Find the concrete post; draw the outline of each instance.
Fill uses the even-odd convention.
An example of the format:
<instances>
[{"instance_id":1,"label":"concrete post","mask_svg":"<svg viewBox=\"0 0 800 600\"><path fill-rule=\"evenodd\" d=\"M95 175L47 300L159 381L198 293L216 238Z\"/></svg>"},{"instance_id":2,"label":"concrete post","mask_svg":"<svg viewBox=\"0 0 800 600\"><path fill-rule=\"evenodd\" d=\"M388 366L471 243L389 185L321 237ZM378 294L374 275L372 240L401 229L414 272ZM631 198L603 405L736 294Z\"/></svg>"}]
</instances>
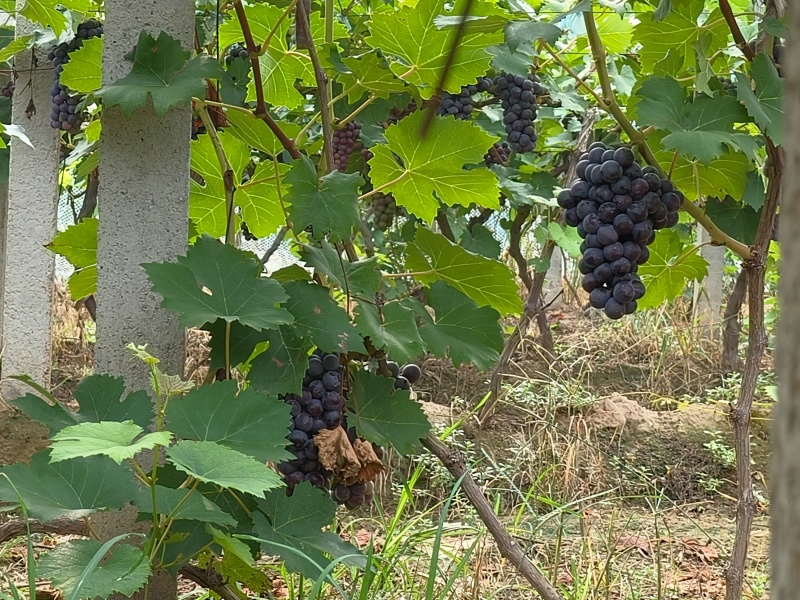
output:
<instances>
[{"instance_id":1,"label":"concrete post","mask_svg":"<svg viewBox=\"0 0 800 600\"><path fill-rule=\"evenodd\" d=\"M15 57L16 90L12 108L12 122L23 127L34 148L17 139L11 140L6 227L4 267L2 377L25 373L45 387L50 386L54 289L55 255L45 247L55 236L58 193L59 146L59 131L51 128L49 116L52 100L50 95L54 74L45 51L24 51ZM28 387L7 379L2 388L3 397L12 398L30 391ZM16 32L17 36L30 34L36 28L24 18L17 16ZM18 9L24 4L24 0L17 0Z\"/></svg>"},{"instance_id":2,"label":"concrete post","mask_svg":"<svg viewBox=\"0 0 800 600\"><path fill-rule=\"evenodd\" d=\"M118 107L104 109L102 115L99 202L101 214L98 238L97 339L95 359L97 371L123 376L131 389L149 389L146 367L132 358L125 348L126 343L148 344L148 350L162 360L161 368L170 373L183 375L185 359L185 334L176 316L161 308L140 263L170 260L187 249L191 108L171 110L164 118L158 118L150 104L126 118ZM181 41L185 49L192 49L195 21L193 0L138 0L135 4L125 0L105 0L103 76L106 85L130 73L131 63L123 57L135 47L140 31L145 30L156 36L163 30ZM132 532L135 528L135 511L124 511L96 520L101 535L111 538L122 528ZM158 573L151 579L147 597L168 600L177 597L176 582L166 573Z\"/></svg>"},{"instance_id":3,"label":"concrete post","mask_svg":"<svg viewBox=\"0 0 800 600\"><path fill-rule=\"evenodd\" d=\"M721 312L723 305L724 270L725 264L725 248L721 246L714 246L708 245L710 238L706 230L698 224L697 229L698 244L705 244L698 253L708 262L708 275L703 281L695 282L693 294L693 318L699 327L702 335L711 339L717 339L720 335Z\"/></svg>"},{"instance_id":4,"label":"concrete post","mask_svg":"<svg viewBox=\"0 0 800 600\"><path fill-rule=\"evenodd\" d=\"M563 290L564 262L563 252L560 247L554 247L550 261L550 265L545 276L545 281L543 289L543 296L545 305L551 303L550 308L557 308L562 307L563 303L560 294Z\"/></svg>"}]
</instances>

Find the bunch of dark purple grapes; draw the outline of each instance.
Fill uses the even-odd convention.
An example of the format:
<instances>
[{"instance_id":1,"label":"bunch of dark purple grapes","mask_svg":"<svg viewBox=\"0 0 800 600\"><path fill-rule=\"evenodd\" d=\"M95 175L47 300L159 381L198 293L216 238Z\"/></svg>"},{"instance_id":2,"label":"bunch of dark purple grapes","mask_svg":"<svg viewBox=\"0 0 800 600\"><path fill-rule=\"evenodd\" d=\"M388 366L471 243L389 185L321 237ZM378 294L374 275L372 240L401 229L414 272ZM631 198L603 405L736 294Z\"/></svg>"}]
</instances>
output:
<instances>
[{"instance_id":1,"label":"bunch of dark purple grapes","mask_svg":"<svg viewBox=\"0 0 800 600\"><path fill-rule=\"evenodd\" d=\"M445 92L437 109L437 114L441 116L452 116L455 118L464 120L469 119L475 107L473 97L480 92L489 92L492 88L492 80L486 77L482 77L474 84L462 86L459 94L452 94Z\"/></svg>"},{"instance_id":2,"label":"bunch of dark purple grapes","mask_svg":"<svg viewBox=\"0 0 800 600\"><path fill-rule=\"evenodd\" d=\"M0 95L7 98L12 98L15 88L15 83L13 79L10 79L0 90Z\"/></svg>"},{"instance_id":3,"label":"bunch of dark purple grapes","mask_svg":"<svg viewBox=\"0 0 800 600\"><path fill-rule=\"evenodd\" d=\"M249 60L249 54L243 43L234 43L227 49L224 60L227 67L228 66L232 65L235 60Z\"/></svg>"},{"instance_id":4,"label":"bunch of dark purple grapes","mask_svg":"<svg viewBox=\"0 0 800 600\"><path fill-rule=\"evenodd\" d=\"M342 172L346 171L349 158L357 143L360 133L361 125L354 121L350 121L340 128L334 131L332 142L334 158L334 167Z\"/></svg>"},{"instance_id":5,"label":"bunch of dark purple grapes","mask_svg":"<svg viewBox=\"0 0 800 600\"><path fill-rule=\"evenodd\" d=\"M497 165L506 166L510 158L511 150L507 142L495 143L491 149L484 155L484 161L487 166Z\"/></svg>"},{"instance_id":6,"label":"bunch of dark purple grapes","mask_svg":"<svg viewBox=\"0 0 800 600\"><path fill-rule=\"evenodd\" d=\"M493 93L500 99L504 114L503 121L506 129L508 142L512 150L516 152L528 152L534 149L538 136L533 126L536 115L536 96L546 93L546 89L540 84L537 76L530 74L526 77L504 73L495 78L493 82Z\"/></svg>"},{"instance_id":7,"label":"bunch of dark purple grapes","mask_svg":"<svg viewBox=\"0 0 800 600\"><path fill-rule=\"evenodd\" d=\"M342 379L343 369L338 355L317 352L309 358L309 363L303 382L303 388L301 394L288 394L283 397L284 401L291 405L292 429L287 437L290 443L287 449L294 455L293 459L279 464L278 469L283 476L287 485L287 493L291 494L295 486L304 481L308 481L318 488L329 489L331 484L331 476L319 462L319 454L313 436L323 429L335 429L341 426L346 402L342 389Z\"/></svg>"},{"instance_id":8,"label":"bunch of dark purple grapes","mask_svg":"<svg viewBox=\"0 0 800 600\"><path fill-rule=\"evenodd\" d=\"M386 231L391 227L398 212L396 201L391 194L378 193L372 196L371 205L373 213L374 226L380 231Z\"/></svg>"},{"instance_id":9,"label":"bunch of dark purple grapes","mask_svg":"<svg viewBox=\"0 0 800 600\"><path fill-rule=\"evenodd\" d=\"M583 275L582 287L588 293L591 306L603 310L609 318L618 319L637 310L637 301L645 294L645 288L637 274L638 265L645 263L649 257L648 246L654 241L656 230L674 226L678 221L678 212L685 198L668 179L662 179L655 168L647 166L643 168L636 162L633 152L628 148L609 149L604 144L597 142L592 144L579 161L576 172L578 177L569 188L560 192L557 198L558 204L565 210L564 219L567 225L575 227L584 240L580 248L583 255L577 266Z\"/></svg>"},{"instance_id":10,"label":"bunch of dark purple grapes","mask_svg":"<svg viewBox=\"0 0 800 600\"><path fill-rule=\"evenodd\" d=\"M103 36L103 25L97 20L88 20L78 25L76 34L70 42L62 42L50 50L48 57L55 69L54 83L51 89L51 94L53 101L51 112L51 126L56 129L72 132L78 131L82 122L82 115L78 106L84 96L80 94L71 95L66 86L60 83L60 75L65 64L69 62L71 52L80 48L85 40Z\"/></svg>"},{"instance_id":11,"label":"bunch of dark purple grapes","mask_svg":"<svg viewBox=\"0 0 800 600\"><path fill-rule=\"evenodd\" d=\"M418 365L411 363L401 366L397 363L393 361L387 361L387 367L391 376L394 380L394 388L402 390L409 390L410 386L418 382L422 375L422 370Z\"/></svg>"}]
</instances>

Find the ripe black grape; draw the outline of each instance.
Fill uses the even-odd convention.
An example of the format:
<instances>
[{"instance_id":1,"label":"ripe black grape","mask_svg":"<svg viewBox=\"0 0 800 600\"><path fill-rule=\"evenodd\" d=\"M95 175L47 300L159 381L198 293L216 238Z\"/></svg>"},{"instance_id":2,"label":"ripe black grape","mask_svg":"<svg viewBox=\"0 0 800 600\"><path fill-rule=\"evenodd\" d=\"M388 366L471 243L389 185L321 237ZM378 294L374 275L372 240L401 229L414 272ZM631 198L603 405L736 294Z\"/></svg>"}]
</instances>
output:
<instances>
[{"instance_id":1,"label":"ripe black grape","mask_svg":"<svg viewBox=\"0 0 800 600\"><path fill-rule=\"evenodd\" d=\"M403 366L401 370L402 376L412 385L418 382L422 376L422 372L421 368L417 365L412 363Z\"/></svg>"},{"instance_id":2,"label":"ripe black grape","mask_svg":"<svg viewBox=\"0 0 800 600\"><path fill-rule=\"evenodd\" d=\"M13 79L11 79L4 85L2 89L0 89L0 94L7 98L12 98L15 88L15 83Z\"/></svg>"},{"instance_id":3,"label":"ripe black grape","mask_svg":"<svg viewBox=\"0 0 800 600\"><path fill-rule=\"evenodd\" d=\"M452 116L455 118L464 120L469 119L475 108L473 97L479 92L489 91L492 85L492 81L488 78L479 78L477 83L463 86L458 94L452 94L445 92L437 109L437 114L443 116Z\"/></svg>"},{"instance_id":4,"label":"ripe black grape","mask_svg":"<svg viewBox=\"0 0 800 600\"><path fill-rule=\"evenodd\" d=\"M668 179L662 179L657 169L651 166L641 167L635 160L634 153L628 148L611 149L596 141L580 156L576 173L578 178L570 184L569 190L559 195L558 204L565 209L564 220L567 225L575 227L585 240L580 246L582 256L578 263L578 269L583 275L580 286L589 294L589 302L592 307L602 309L609 318L617 319L636 310L638 301L645 293L644 286L636 273L639 265L645 263L649 257L648 245L655 241L655 230L676 225L678 219L677 212L683 201L683 196Z\"/></svg>"},{"instance_id":5,"label":"ripe black grape","mask_svg":"<svg viewBox=\"0 0 800 600\"><path fill-rule=\"evenodd\" d=\"M249 60L249 54L243 43L234 43L227 49L224 60L226 65L228 66L232 65L235 60Z\"/></svg>"},{"instance_id":6,"label":"ripe black grape","mask_svg":"<svg viewBox=\"0 0 800 600\"><path fill-rule=\"evenodd\" d=\"M343 126L335 130L332 137L332 143L334 158L334 168L342 172L346 171L349 158L357 143L360 133L361 125L354 121L350 121Z\"/></svg>"}]
</instances>

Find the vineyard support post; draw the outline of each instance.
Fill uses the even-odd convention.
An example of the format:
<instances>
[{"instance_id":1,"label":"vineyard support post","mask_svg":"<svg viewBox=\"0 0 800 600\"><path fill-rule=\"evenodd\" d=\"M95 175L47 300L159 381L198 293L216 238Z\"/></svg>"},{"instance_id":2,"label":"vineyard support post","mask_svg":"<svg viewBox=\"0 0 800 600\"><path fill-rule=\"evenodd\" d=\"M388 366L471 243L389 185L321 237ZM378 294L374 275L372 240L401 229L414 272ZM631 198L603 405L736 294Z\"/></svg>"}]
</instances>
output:
<instances>
[{"instance_id":1,"label":"vineyard support post","mask_svg":"<svg viewBox=\"0 0 800 600\"><path fill-rule=\"evenodd\" d=\"M150 389L147 366L133 359L125 347L127 343L148 344L148 351L160 359L162 371L183 375L185 359L185 334L177 316L161 308L142 267L141 263L171 260L186 252L188 236L188 206L190 163L191 107L171 109L163 118L158 118L149 100L148 105L126 118L119 107L105 107L102 114L99 202L102 212L98 240L98 268L96 370L124 377L130 389ZM104 86L128 75L133 64L125 57L136 45L142 29L155 36L164 31L179 40L186 49L192 49L195 23L193 0L140 0L133 4L126 0L106 0L103 67ZM176 581L164 574L151 579L148 597L167 600L176 597ZM122 518L129 530L134 530L134 516L124 512L100 524L101 536L111 536Z\"/></svg>"},{"instance_id":2,"label":"vineyard support post","mask_svg":"<svg viewBox=\"0 0 800 600\"><path fill-rule=\"evenodd\" d=\"M697 242L701 246L699 253L708 263L708 276L701 281L695 281L693 295L693 320L698 326L702 336L711 339L720 339L720 317L723 301L723 293L725 258L725 246L711 246L710 234L698 223L697 228Z\"/></svg>"},{"instance_id":3,"label":"vineyard support post","mask_svg":"<svg viewBox=\"0 0 800 600\"><path fill-rule=\"evenodd\" d=\"M545 283L543 291L545 305L549 304L551 308L560 308L562 303L561 296L563 289L564 265L564 256L561 248L555 248L550 258L550 264L545 276Z\"/></svg>"},{"instance_id":4,"label":"vineyard support post","mask_svg":"<svg viewBox=\"0 0 800 600\"><path fill-rule=\"evenodd\" d=\"M16 90L12 107L12 122L23 126L33 147L16 138L11 141L7 208L5 226L3 316L3 333L2 376L26 374L45 387L50 386L55 264L55 256L46 246L55 237L58 196L59 146L59 131L50 127L49 116L52 99L50 95L54 74L44 50L27 50L15 57ZM26 393L31 390L12 380L5 380L1 394L7 399ZM35 25L18 15L16 23L16 37L27 35L36 29ZM18 7L25 3L18 0Z\"/></svg>"}]
</instances>

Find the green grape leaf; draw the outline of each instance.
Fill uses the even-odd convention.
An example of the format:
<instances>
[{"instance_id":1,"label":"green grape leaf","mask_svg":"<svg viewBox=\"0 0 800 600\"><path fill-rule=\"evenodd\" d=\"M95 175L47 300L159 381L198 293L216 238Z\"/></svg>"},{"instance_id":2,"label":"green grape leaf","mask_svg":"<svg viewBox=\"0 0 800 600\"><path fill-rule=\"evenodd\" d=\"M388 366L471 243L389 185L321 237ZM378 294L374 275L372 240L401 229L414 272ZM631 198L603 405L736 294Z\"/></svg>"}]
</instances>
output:
<instances>
[{"instance_id":1,"label":"green grape leaf","mask_svg":"<svg viewBox=\"0 0 800 600\"><path fill-rule=\"evenodd\" d=\"M313 72L308 58L289 48L286 41L291 22L283 17L284 8L266 4L252 4L244 7L250 29L255 39L261 42L270 37L270 42L266 52L259 57L260 66L263 77L263 90L265 102L277 106L285 106L291 109L299 107L306 99L295 89L295 81L313 78ZM232 18L221 25L219 31L220 47L227 47L242 40L242 29L236 14ZM256 101L255 82L251 80L248 86L247 101Z\"/></svg>"},{"instance_id":2,"label":"green grape leaf","mask_svg":"<svg viewBox=\"0 0 800 600\"><path fill-rule=\"evenodd\" d=\"M266 122L249 112L230 111L225 114L228 121L227 133L245 142L250 147L261 150L272 157L284 151L280 141L269 128ZM294 139L300 131L301 127L294 123L282 121L281 130L289 137Z\"/></svg>"},{"instance_id":3,"label":"green grape leaf","mask_svg":"<svg viewBox=\"0 0 800 600\"><path fill-rule=\"evenodd\" d=\"M638 272L646 288L646 294L637 302L640 309L654 308L666 301L673 300L682 294L688 281L695 280L700 281L707 276L708 262L698 253L699 247L682 243L677 232L671 229L665 229L657 232L655 241L649 247L650 255L648 261L640 266Z\"/></svg>"},{"instance_id":4,"label":"green grape leaf","mask_svg":"<svg viewBox=\"0 0 800 600\"><path fill-rule=\"evenodd\" d=\"M594 16L598 32L607 53L612 54L621 54L627 51L632 45L633 26L627 13L619 14L613 11L604 11ZM588 44L588 38L579 38L579 47L584 47L584 43Z\"/></svg>"},{"instance_id":5,"label":"green grape leaf","mask_svg":"<svg viewBox=\"0 0 800 600\"><path fill-rule=\"evenodd\" d=\"M94 218L87 218L59 233L47 247L52 251L66 258L77 270L70 276L69 285L72 299L82 299L96 292L97 272L96 264L97 244L98 220Z\"/></svg>"},{"instance_id":6,"label":"green grape leaf","mask_svg":"<svg viewBox=\"0 0 800 600\"><path fill-rule=\"evenodd\" d=\"M267 340L267 331L258 331L242 325L237 322L232 322L230 334L230 366L238 366L246 363L253 353L258 345ZM206 325L202 328L211 333L210 348L211 369L215 370L226 367L225 347L226 333L226 322L219 320L210 325Z\"/></svg>"},{"instance_id":7,"label":"green grape leaf","mask_svg":"<svg viewBox=\"0 0 800 600\"><path fill-rule=\"evenodd\" d=\"M261 276L262 265L254 255L236 249L204 234L188 251L187 255L178 257L176 262L150 263L143 265L152 283L153 291L163 296L162 306L179 314L184 327L198 327L216 320L235 321L258 330L292 323L291 313L275 306L288 298L279 283Z\"/></svg>"},{"instance_id":8,"label":"green grape leaf","mask_svg":"<svg viewBox=\"0 0 800 600\"><path fill-rule=\"evenodd\" d=\"M125 597L130 597L147 583L151 569L149 559L142 549L123 543L117 543L99 564L92 566L93 561L104 545L103 541L93 540L72 540L59 544L42 557L37 566L37 576L50 581L53 587L61 591L64 596L79 600L108 597L115 593ZM80 585L80 592L78 596L74 595ZM88 570L89 576L83 578Z\"/></svg>"},{"instance_id":9,"label":"green grape leaf","mask_svg":"<svg viewBox=\"0 0 800 600\"><path fill-rule=\"evenodd\" d=\"M718 97L699 96L688 102L683 89L677 81L670 77L652 77L643 83L639 91L640 100L637 105L637 113L640 123L666 129L671 132L662 138L661 143L666 150L677 150L682 155L706 164L721 156L729 146L734 151L740 149L752 158L758 146L757 140L746 133L735 133L734 124L748 121L747 113L733 97L726 95Z\"/></svg>"},{"instance_id":10,"label":"green grape leaf","mask_svg":"<svg viewBox=\"0 0 800 600\"><path fill-rule=\"evenodd\" d=\"M87 2L76 3L70 0L65 1L43 0L26 0L19 13L29 20L40 25L44 28L51 27L56 36L60 36L67 28L67 20L64 14L56 9L56 5L62 5L71 9L74 5L85 6Z\"/></svg>"},{"instance_id":11,"label":"green grape leaf","mask_svg":"<svg viewBox=\"0 0 800 600\"><path fill-rule=\"evenodd\" d=\"M166 414L170 429L180 438L203 441L213 441L263 462L285 460L288 456L285 447L290 425L289 407L284 402L249 387L237 395L238 385L236 381L226 380L194 390L182 397L170 401ZM224 414L224 418L216 416Z\"/></svg>"},{"instance_id":12,"label":"green grape leaf","mask_svg":"<svg viewBox=\"0 0 800 600\"><path fill-rule=\"evenodd\" d=\"M488 52L493 55L492 62L492 66L495 71L511 73L511 74L525 76L529 73L532 62L532 57L538 55L530 44L521 44L515 51L511 51L507 44L498 44L487 48Z\"/></svg>"},{"instance_id":13,"label":"green grape leaf","mask_svg":"<svg viewBox=\"0 0 800 600\"><path fill-rule=\"evenodd\" d=\"M580 245L582 241L575 228L565 227L555 222L550 221L547 226L549 235L555 244L566 252L571 257L577 259L580 255Z\"/></svg>"},{"instance_id":14,"label":"green grape leaf","mask_svg":"<svg viewBox=\"0 0 800 600\"><path fill-rule=\"evenodd\" d=\"M175 489L157 485L155 489L156 505L157 514L168 516L175 520L194 520L206 523L211 523L228 527L235 527L237 523L233 516L225 512L216 504L198 492L194 492L188 489ZM133 503L141 513L152 514L153 509L152 496L150 488L141 488L133 499Z\"/></svg>"},{"instance_id":15,"label":"green grape leaf","mask_svg":"<svg viewBox=\"0 0 800 600\"><path fill-rule=\"evenodd\" d=\"M456 0L450 12L442 0L420 0L414 5L406 4L397 11L386 11L373 13L369 28L371 35L364 40L372 47L379 49L385 54L397 56L402 60L391 63L391 70L399 77L421 88L421 92L426 99L436 91L450 51L457 40L457 50L449 68L445 92L458 92L461 85L485 74L489 68L490 56L486 50L488 46L502 41L502 33L473 33L468 24L463 36L457 39L457 31L451 28L441 30L437 28L435 21L442 13L451 12L455 15L462 15L465 7L465 0ZM471 4L470 16L478 16L493 8L487 3L476 1Z\"/></svg>"},{"instance_id":16,"label":"green grape leaf","mask_svg":"<svg viewBox=\"0 0 800 600\"><path fill-rule=\"evenodd\" d=\"M270 344L268 349L253 359L249 375L252 386L269 394L282 394L292 392L298 392L302 387L302 381L308 366L308 352L310 348L310 342L300 336L298 331L293 327L282 327L267 332L266 339Z\"/></svg>"},{"instance_id":17,"label":"green grape leaf","mask_svg":"<svg viewBox=\"0 0 800 600\"><path fill-rule=\"evenodd\" d=\"M447 240L443 235L434 233L428 229L420 228L417 232L413 243L408 246L406 267L415 274L415 278L427 285L438 280L442 280L469 297L479 306L491 306L504 316L517 313L522 309L517 285L512 272L503 263L473 254Z\"/></svg>"},{"instance_id":18,"label":"green grape leaf","mask_svg":"<svg viewBox=\"0 0 800 600\"><path fill-rule=\"evenodd\" d=\"M691 0L674 7L666 18L658 20L643 13L639 18L640 22L633 28L633 38L641 44L639 56L643 70L651 72L671 53L677 60L672 70L677 73L695 67L693 45L703 34L709 34L711 38L708 54L712 54L726 46L729 30L717 7L702 25L698 25L698 19L703 10L703 2L699 0Z\"/></svg>"},{"instance_id":19,"label":"green grape leaf","mask_svg":"<svg viewBox=\"0 0 800 600\"><path fill-rule=\"evenodd\" d=\"M97 261L97 242L98 222L97 218L87 218L59 233L47 247L52 251L66 258L76 268L86 267L95 265Z\"/></svg>"},{"instance_id":20,"label":"green grape leaf","mask_svg":"<svg viewBox=\"0 0 800 600\"><path fill-rule=\"evenodd\" d=\"M499 313L490 307L478 308L476 304L463 294L440 281L432 284L425 292L426 303L435 312L435 320L423 306L415 300L406 300L414 305L419 321L419 333L428 351L436 356L449 357L456 366L472 363L484 372L489 369L499 360L499 353L503 347L503 335Z\"/></svg>"},{"instance_id":21,"label":"green grape leaf","mask_svg":"<svg viewBox=\"0 0 800 600\"><path fill-rule=\"evenodd\" d=\"M284 289L290 297L285 306L294 317L296 330L311 340L315 346L326 352L344 353L351 352L368 353L356 330L350 322L347 312L337 304L326 287L310 283L295 281L284 283Z\"/></svg>"},{"instance_id":22,"label":"green grape leaf","mask_svg":"<svg viewBox=\"0 0 800 600\"><path fill-rule=\"evenodd\" d=\"M190 105L192 97L205 97L206 79L220 76L221 69L217 61L205 55L201 55L188 60L190 53L182 49L180 42L162 31L156 40L147 31L141 31L135 50L126 57L133 61L133 67L128 75L97 91L96 95L102 98L105 106L120 106L127 117L136 110L145 106L148 96L151 96L156 114L162 118L171 108Z\"/></svg>"},{"instance_id":23,"label":"green grape leaf","mask_svg":"<svg viewBox=\"0 0 800 600\"><path fill-rule=\"evenodd\" d=\"M360 216L358 202L358 189L364 182L360 174L346 174L336 170L320 178L310 157L304 156L293 162L291 170L285 180L292 186L286 198L292 205L290 211L291 219L295 232L301 232L311 225L314 237L320 239L326 235L333 241L346 240L350 238L352 231L360 227Z\"/></svg>"},{"instance_id":24,"label":"green grape leaf","mask_svg":"<svg viewBox=\"0 0 800 600\"><path fill-rule=\"evenodd\" d=\"M240 561L251 566L254 561L249 548L246 543L238 539L232 537L228 534L218 530L210 525L208 525L205 530L212 535L216 543L221 546L227 555L234 555Z\"/></svg>"},{"instance_id":25,"label":"green grape leaf","mask_svg":"<svg viewBox=\"0 0 800 600\"><path fill-rule=\"evenodd\" d=\"M351 74L340 76L340 80L348 95L348 102L353 105L362 98L364 94L369 92L380 98L387 98L392 94L397 94L403 91L406 84L395 76L390 69L386 68L382 60L374 51L357 57L344 58L342 62L350 69Z\"/></svg>"},{"instance_id":26,"label":"green grape leaf","mask_svg":"<svg viewBox=\"0 0 800 600\"><path fill-rule=\"evenodd\" d=\"M720 229L737 240L747 245L754 243L760 217L760 209L757 213L752 207L738 202L727 195L723 200L716 198L707 198L705 204L705 212Z\"/></svg>"},{"instance_id":27,"label":"green grape leaf","mask_svg":"<svg viewBox=\"0 0 800 600\"><path fill-rule=\"evenodd\" d=\"M377 306L370 303L359 301L355 319L356 325L359 331L364 337L368 337L376 349L386 349L387 355L400 362L410 362L420 357L424 351L424 345L419 333L413 312L399 301L394 301L384 304L379 311Z\"/></svg>"},{"instance_id":28,"label":"green grape leaf","mask_svg":"<svg viewBox=\"0 0 800 600\"><path fill-rule=\"evenodd\" d=\"M102 85L102 70L103 40L99 37L84 40L80 48L69 55L70 60L64 67L60 77L60 82L72 90L84 94L92 93L100 89Z\"/></svg>"},{"instance_id":29,"label":"green grape leaf","mask_svg":"<svg viewBox=\"0 0 800 600\"><path fill-rule=\"evenodd\" d=\"M170 462L178 469L204 482L214 484L224 488L233 489L259 497L263 497L265 492L271 489L282 486L282 481L275 471L251 457L212 441L199 441L183 440L166 450L166 454Z\"/></svg>"},{"instance_id":30,"label":"green grape leaf","mask_svg":"<svg viewBox=\"0 0 800 600\"><path fill-rule=\"evenodd\" d=\"M267 554L281 556L288 570L301 573L316 580L331 563L326 554L348 565L363 568L367 563L356 547L342 540L340 536L330 531L322 531L334 521L336 506L328 493L313 487L307 482L295 487L291 498L282 489L269 493L264 500L257 501L260 511L253 514L254 530Z\"/></svg>"},{"instance_id":31,"label":"green grape leaf","mask_svg":"<svg viewBox=\"0 0 800 600\"><path fill-rule=\"evenodd\" d=\"M752 63L751 74L752 80L740 72L736 72L736 83L737 97L744 105L747 111L761 129L767 133L776 145L781 145L784 140L784 110L783 105L784 81L780 78L773 62L762 52L755 57Z\"/></svg>"},{"instance_id":32,"label":"green grape leaf","mask_svg":"<svg viewBox=\"0 0 800 600\"><path fill-rule=\"evenodd\" d=\"M125 391L124 379L102 374L85 377L75 389L74 396L80 405L77 412L69 410L61 404L51 405L39 397L31 394L11 400L10 404L14 405L30 418L47 426L52 434L66 427L82 423L97 423L103 421L132 421L142 429L147 428L154 418L152 398L143 390L132 392L123 398Z\"/></svg>"},{"instance_id":33,"label":"green grape leaf","mask_svg":"<svg viewBox=\"0 0 800 600\"><path fill-rule=\"evenodd\" d=\"M98 423L82 423L64 428L51 437L51 462L55 462L98 455L108 456L117 463L130 459L143 450L152 449L157 445L168 446L172 438L172 433L164 431L149 433L141 437L143 429L131 421L118 422L114 421L102 421Z\"/></svg>"},{"instance_id":34,"label":"green grape leaf","mask_svg":"<svg viewBox=\"0 0 800 600\"><path fill-rule=\"evenodd\" d=\"M317 271L327 277L342 289L352 294L361 295L369 297L379 290L382 282L382 277L375 257L350 263L339 252L326 242L322 242L321 247L305 246L301 256L302 260Z\"/></svg>"},{"instance_id":35,"label":"green grape leaf","mask_svg":"<svg viewBox=\"0 0 800 600\"><path fill-rule=\"evenodd\" d=\"M765 193L764 182L758 173L754 171L747 172L747 186L742 196L742 202L751 208L755 211L760 211L763 206L765 199Z\"/></svg>"},{"instance_id":36,"label":"green grape leaf","mask_svg":"<svg viewBox=\"0 0 800 600\"><path fill-rule=\"evenodd\" d=\"M412 213L430 223L436 217L440 200L446 204L466 206L473 204L489 208L499 208L496 179L490 171L483 169L463 170L463 165L481 162L486 150L497 140L472 123L445 117L434 117L426 136L420 136L420 128L425 117L424 111L418 111L385 130L387 144L379 144L372 147L373 157L369 160L371 181L376 188L380 187L387 193L392 193L398 203ZM458 145L453 145L452 140L458 140Z\"/></svg>"},{"instance_id":37,"label":"green grape leaf","mask_svg":"<svg viewBox=\"0 0 800 600\"><path fill-rule=\"evenodd\" d=\"M19 491L31 517L46 522L62 517L66 517L73 520L80 519L100 510L120 508L126 505L135 494L136 488L131 468L116 463L108 457L100 456L54 463L50 464L50 451L46 450L34 454L30 464L18 463L0 468L0 473L4 473ZM16 506L19 501L16 492L5 477L0 477L0 504Z\"/></svg>"},{"instance_id":38,"label":"green grape leaf","mask_svg":"<svg viewBox=\"0 0 800 600\"><path fill-rule=\"evenodd\" d=\"M30 45L35 36L31 35L23 35L12 40L0 50L0 62L5 63L7 62L17 54L23 50L27 49ZM13 13L14 9L14 4L12 4L11 10L6 12ZM13 29L11 29L11 34L13 38Z\"/></svg>"},{"instance_id":39,"label":"green grape leaf","mask_svg":"<svg viewBox=\"0 0 800 600\"><path fill-rule=\"evenodd\" d=\"M234 203L240 207L243 219L248 225L249 230L257 237L267 237L273 234L277 229L285 224L286 220L282 204L286 204L285 191L282 190L281 180L289 169L287 165L265 161L258 164L250 181L239 186L236 190L234 198Z\"/></svg>"},{"instance_id":40,"label":"green grape leaf","mask_svg":"<svg viewBox=\"0 0 800 600\"><path fill-rule=\"evenodd\" d=\"M505 40L511 52L515 52L520 45L533 43L535 41L540 39L550 44L554 44L560 37L562 33L561 29L555 25L547 23L530 20L531 21L513 21L508 23L505 27Z\"/></svg>"},{"instance_id":41,"label":"green grape leaf","mask_svg":"<svg viewBox=\"0 0 800 600\"><path fill-rule=\"evenodd\" d=\"M461 244L466 250L475 254L479 254L487 258L496 260L500 257L501 251L501 246L499 242L488 228L478 223L470 229L465 229L461 239Z\"/></svg>"},{"instance_id":42,"label":"green grape leaf","mask_svg":"<svg viewBox=\"0 0 800 600\"><path fill-rule=\"evenodd\" d=\"M7 403L15 407L32 420L42 424L48 428L50 433L54 433L66 427L76 424L78 421L77 413L70 410L60 403L54 405L47 402L40 397L34 394L28 394L14 399Z\"/></svg>"},{"instance_id":43,"label":"green grape leaf","mask_svg":"<svg viewBox=\"0 0 800 600\"><path fill-rule=\"evenodd\" d=\"M351 422L362 436L372 442L393 447L402 455L413 454L420 447L420 439L426 436L431 427L421 407L416 401L412 400L408 391L394 389L393 379L373 374L365 370L360 370L353 375L353 388L348 398L349 406L355 411L355 418Z\"/></svg>"}]
</instances>

